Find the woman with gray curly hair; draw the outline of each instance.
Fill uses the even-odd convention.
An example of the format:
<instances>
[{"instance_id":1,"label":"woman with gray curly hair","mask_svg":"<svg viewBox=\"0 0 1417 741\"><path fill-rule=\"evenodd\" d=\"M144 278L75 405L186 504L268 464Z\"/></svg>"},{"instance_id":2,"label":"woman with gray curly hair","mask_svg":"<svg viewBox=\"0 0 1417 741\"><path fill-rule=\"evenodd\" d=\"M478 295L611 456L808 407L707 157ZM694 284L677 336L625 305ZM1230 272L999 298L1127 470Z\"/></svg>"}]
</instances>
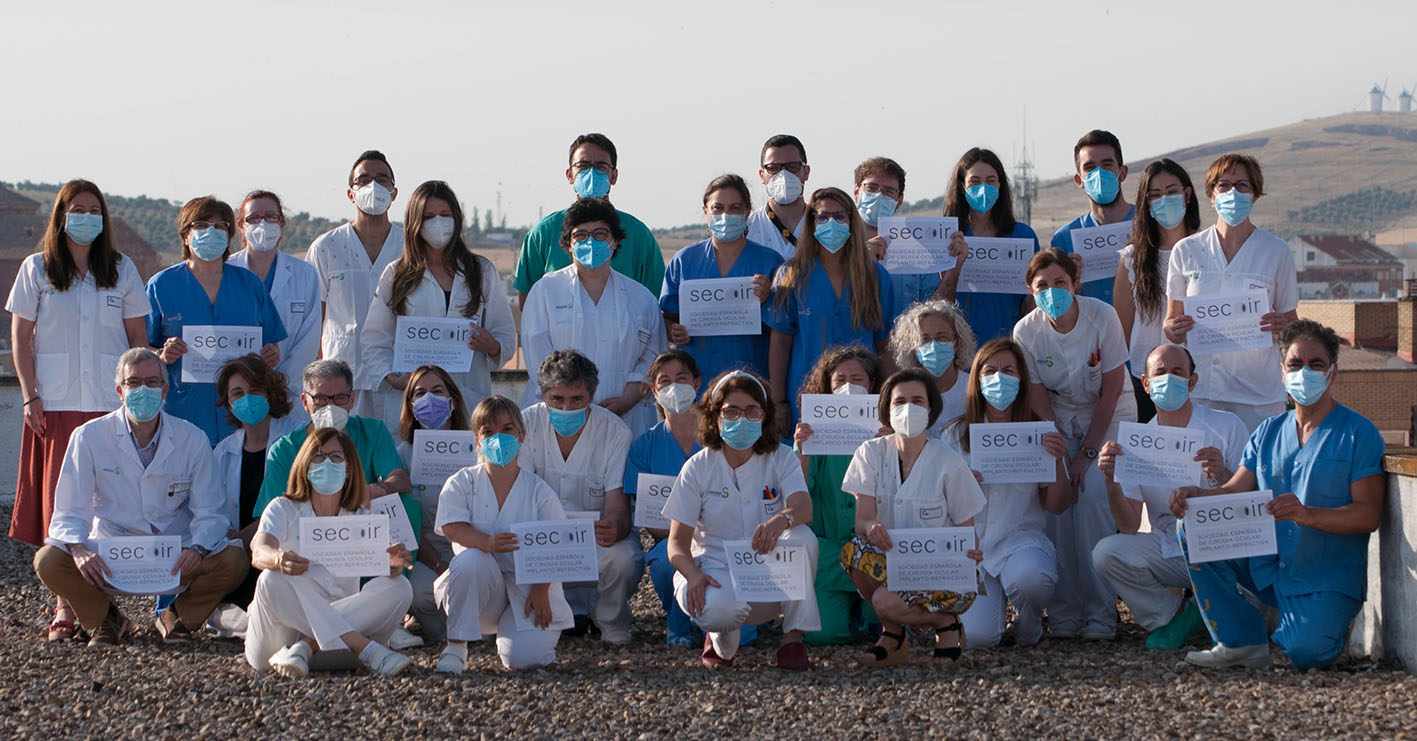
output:
<instances>
[{"instance_id":1,"label":"woman with gray curly hair","mask_svg":"<svg viewBox=\"0 0 1417 741\"><path fill-rule=\"evenodd\" d=\"M933 438L939 438L945 426L964 412L970 364L977 347L975 335L955 302L936 299L915 304L899 317L889 337L890 349L899 368L922 368L932 375L940 392L943 407L942 412L926 433Z\"/></svg>"}]
</instances>

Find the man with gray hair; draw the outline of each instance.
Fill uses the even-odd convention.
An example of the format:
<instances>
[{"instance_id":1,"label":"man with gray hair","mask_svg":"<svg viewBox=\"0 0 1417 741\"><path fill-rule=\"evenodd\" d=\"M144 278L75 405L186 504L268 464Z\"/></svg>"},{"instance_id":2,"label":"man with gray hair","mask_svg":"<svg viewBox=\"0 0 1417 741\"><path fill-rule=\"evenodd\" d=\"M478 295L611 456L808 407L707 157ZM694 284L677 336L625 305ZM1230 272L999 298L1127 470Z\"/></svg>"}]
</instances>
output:
<instances>
[{"instance_id":1,"label":"man with gray hair","mask_svg":"<svg viewBox=\"0 0 1417 741\"><path fill-rule=\"evenodd\" d=\"M193 629L201 627L222 597L243 581L250 564L242 547L228 547L225 497L219 485L206 435L192 423L160 410L168 389L165 367L151 349L134 347L119 357L115 382L124 403L118 410L79 426L69 442L55 492L55 508L45 545L36 554L33 565L42 583L73 606L80 623L92 634L89 646L108 646L120 643L132 625L112 601L115 559L141 546L130 537L177 536L182 547L170 574L180 577L181 593L157 622L157 629L167 643L190 638Z\"/></svg>"}]
</instances>

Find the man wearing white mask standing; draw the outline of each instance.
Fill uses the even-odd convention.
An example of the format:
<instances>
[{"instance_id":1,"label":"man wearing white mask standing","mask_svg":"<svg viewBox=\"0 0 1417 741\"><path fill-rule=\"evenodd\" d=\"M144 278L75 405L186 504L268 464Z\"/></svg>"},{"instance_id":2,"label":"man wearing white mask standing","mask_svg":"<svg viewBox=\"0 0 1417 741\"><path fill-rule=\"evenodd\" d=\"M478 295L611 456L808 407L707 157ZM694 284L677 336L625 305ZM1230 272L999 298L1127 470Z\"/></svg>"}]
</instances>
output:
<instances>
[{"instance_id":1,"label":"man wearing white mask standing","mask_svg":"<svg viewBox=\"0 0 1417 741\"><path fill-rule=\"evenodd\" d=\"M771 137L764 143L760 158L759 176L766 189L768 200L764 206L751 212L748 217L747 240L775 249L785 260L792 257L803 228L807 211L804 195L804 185L810 174L804 147L797 137L787 134L779 134Z\"/></svg>"}]
</instances>

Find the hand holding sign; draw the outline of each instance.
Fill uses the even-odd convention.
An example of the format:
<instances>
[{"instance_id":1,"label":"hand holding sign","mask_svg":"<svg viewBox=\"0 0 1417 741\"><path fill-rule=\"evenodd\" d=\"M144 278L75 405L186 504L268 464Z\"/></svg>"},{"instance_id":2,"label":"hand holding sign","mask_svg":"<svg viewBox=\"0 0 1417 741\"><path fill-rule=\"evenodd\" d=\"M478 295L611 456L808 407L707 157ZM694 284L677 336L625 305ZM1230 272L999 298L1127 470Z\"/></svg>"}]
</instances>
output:
<instances>
[{"instance_id":1,"label":"hand holding sign","mask_svg":"<svg viewBox=\"0 0 1417 741\"><path fill-rule=\"evenodd\" d=\"M886 241L887 246L882 266L893 275L941 273L954 268L957 259L950 254L951 239L958 230L958 220L954 217L886 217L879 220L877 234Z\"/></svg>"},{"instance_id":2,"label":"hand holding sign","mask_svg":"<svg viewBox=\"0 0 1417 741\"><path fill-rule=\"evenodd\" d=\"M1032 239L969 237L965 238L968 246L968 257L961 268L957 290L961 293L997 293L1026 295L1030 293L1026 283L1027 267L1034 253L1034 243Z\"/></svg>"},{"instance_id":3,"label":"hand holding sign","mask_svg":"<svg viewBox=\"0 0 1417 741\"><path fill-rule=\"evenodd\" d=\"M598 577L598 561L592 519L535 521L514 524L511 529L518 538L518 547L513 553L516 584L521 585L540 584L556 582L595 582Z\"/></svg>"},{"instance_id":4,"label":"hand holding sign","mask_svg":"<svg viewBox=\"0 0 1417 741\"><path fill-rule=\"evenodd\" d=\"M1069 233L1075 254L1082 258L1082 268L1081 281L1086 282L1113 278L1118 270L1119 260L1118 252L1128 243L1132 226L1131 220L1098 226L1073 228Z\"/></svg>"},{"instance_id":5,"label":"hand holding sign","mask_svg":"<svg viewBox=\"0 0 1417 741\"><path fill-rule=\"evenodd\" d=\"M1275 516L1268 510L1273 495L1270 490L1199 497L1189 500L1184 522L1190 563L1199 563L1277 554Z\"/></svg>"},{"instance_id":6,"label":"hand holding sign","mask_svg":"<svg viewBox=\"0 0 1417 741\"><path fill-rule=\"evenodd\" d=\"M173 593L181 586L176 567L183 550L180 536L137 536L104 538L94 541L94 549L107 571L107 586L122 593L141 595Z\"/></svg>"},{"instance_id":7,"label":"hand holding sign","mask_svg":"<svg viewBox=\"0 0 1417 741\"><path fill-rule=\"evenodd\" d=\"M805 546L779 544L767 554L759 553L748 540L724 541L725 554L729 562L730 575L736 598L746 602L773 602L798 601L808 597L808 561Z\"/></svg>"},{"instance_id":8,"label":"hand holding sign","mask_svg":"<svg viewBox=\"0 0 1417 741\"><path fill-rule=\"evenodd\" d=\"M877 414L878 394L803 394L801 398L802 422L810 426L811 434L799 447L804 455L851 455L864 442L874 437L881 426Z\"/></svg>"},{"instance_id":9,"label":"hand holding sign","mask_svg":"<svg viewBox=\"0 0 1417 741\"><path fill-rule=\"evenodd\" d=\"M1196 459L1196 453L1204 447L1204 431L1192 429L1126 422L1120 422L1119 427L1119 451L1113 450L1115 469L1113 476L1116 483L1140 486L1170 487L1196 483L1201 479L1201 465Z\"/></svg>"},{"instance_id":10,"label":"hand holding sign","mask_svg":"<svg viewBox=\"0 0 1417 741\"><path fill-rule=\"evenodd\" d=\"M968 526L939 528L902 528L889 531L894 546L887 554L887 588L893 591L949 591L957 593L975 592L978 588L976 561L972 556L976 538L974 529Z\"/></svg>"},{"instance_id":11,"label":"hand holding sign","mask_svg":"<svg viewBox=\"0 0 1417 741\"><path fill-rule=\"evenodd\" d=\"M182 340L186 347L180 379L183 383L214 383L221 367L228 360L248 354L261 352L262 328L257 326L184 325L182 329Z\"/></svg>"},{"instance_id":12,"label":"hand holding sign","mask_svg":"<svg viewBox=\"0 0 1417 741\"><path fill-rule=\"evenodd\" d=\"M462 317L438 317L398 316L396 322L394 348L393 373L408 373L423 365L436 365L450 372L467 372L471 366L473 351L469 344L472 339L471 321Z\"/></svg>"},{"instance_id":13,"label":"hand holding sign","mask_svg":"<svg viewBox=\"0 0 1417 741\"><path fill-rule=\"evenodd\" d=\"M390 528L387 514L372 515L353 515L333 517L300 517L300 546L303 555L313 563L324 566L332 575L345 577L388 576L390 567Z\"/></svg>"},{"instance_id":14,"label":"hand holding sign","mask_svg":"<svg viewBox=\"0 0 1417 741\"><path fill-rule=\"evenodd\" d=\"M1052 422L1020 422L1016 423L987 423L970 425L970 466L982 476L982 483L1052 483L1057 477L1056 460L1044 446L1044 436L1056 430Z\"/></svg>"},{"instance_id":15,"label":"hand holding sign","mask_svg":"<svg viewBox=\"0 0 1417 741\"><path fill-rule=\"evenodd\" d=\"M761 300L758 295L756 277L747 276L710 279L692 279L682 281L680 288L680 322L690 336L760 335L762 330Z\"/></svg>"},{"instance_id":16,"label":"hand holding sign","mask_svg":"<svg viewBox=\"0 0 1417 741\"><path fill-rule=\"evenodd\" d=\"M1184 299L1184 311L1195 322L1186 334L1186 346L1195 355L1211 354L1271 348L1275 340L1271 333L1262 329L1261 319L1270 313L1268 293L1257 289L1229 295L1191 296Z\"/></svg>"}]
</instances>

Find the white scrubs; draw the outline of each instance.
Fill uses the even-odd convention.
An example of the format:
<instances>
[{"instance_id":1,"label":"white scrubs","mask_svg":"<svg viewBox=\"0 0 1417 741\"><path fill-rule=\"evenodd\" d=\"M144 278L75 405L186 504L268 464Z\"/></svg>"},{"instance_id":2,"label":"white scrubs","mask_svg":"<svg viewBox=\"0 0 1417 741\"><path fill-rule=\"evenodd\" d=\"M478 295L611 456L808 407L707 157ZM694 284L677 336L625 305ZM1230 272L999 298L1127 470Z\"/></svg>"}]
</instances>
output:
<instances>
[{"instance_id":1,"label":"white scrubs","mask_svg":"<svg viewBox=\"0 0 1417 741\"><path fill-rule=\"evenodd\" d=\"M344 361L357 374L362 355L359 336L372 301L375 286L384 269L402 254L404 235L402 227L394 223L375 259L371 261L352 224L348 222L317 237L304 257L318 272L320 295L324 313L321 344L323 358Z\"/></svg>"},{"instance_id":2,"label":"white scrubs","mask_svg":"<svg viewBox=\"0 0 1417 741\"><path fill-rule=\"evenodd\" d=\"M438 574L420 560L414 563L407 575L413 587L413 598L410 611L418 620L426 636L433 642L444 640L446 633L446 615L437 603L434 587ZM411 484L410 494L420 503L423 515L418 537L421 544L427 542L432 546L439 560L450 562L454 555L450 541L435 531L436 519L442 486L445 481L436 485L422 484ZM412 470L412 445L397 438L396 449L407 470Z\"/></svg>"},{"instance_id":3,"label":"white scrubs","mask_svg":"<svg viewBox=\"0 0 1417 741\"><path fill-rule=\"evenodd\" d=\"M948 389L941 389L942 410L936 421L927 431L928 436L935 439L940 439L945 428L964 413L970 376L968 370L960 369L957 374L955 383Z\"/></svg>"},{"instance_id":4,"label":"white scrubs","mask_svg":"<svg viewBox=\"0 0 1417 741\"><path fill-rule=\"evenodd\" d=\"M768 207L764 206L750 212L747 221L747 239L770 248L777 252L785 260L789 260L795 253L797 245L787 240L767 212ZM794 239L800 239L807 217L806 211L796 225L792 226Z\"/></svg>"},{"instance_id":5,"label":"white scrubs","mask_svg":"<svg viewBox=\"0 0 1417 741\"><path fill-rule=\"evenodd\" d=\"M314 267L299 257L282 252L277 256L272 268L275 273L270 284L270 295L287 333L287 337L277 343L281 358L275 369L287 376L287 388L296 396L302 391L302 374L305 367L317 358L320 347L321 322L320 289L320 278ZM227 263L249 269L249 247L230 257Z\"/></svg>"}]
</instances>

